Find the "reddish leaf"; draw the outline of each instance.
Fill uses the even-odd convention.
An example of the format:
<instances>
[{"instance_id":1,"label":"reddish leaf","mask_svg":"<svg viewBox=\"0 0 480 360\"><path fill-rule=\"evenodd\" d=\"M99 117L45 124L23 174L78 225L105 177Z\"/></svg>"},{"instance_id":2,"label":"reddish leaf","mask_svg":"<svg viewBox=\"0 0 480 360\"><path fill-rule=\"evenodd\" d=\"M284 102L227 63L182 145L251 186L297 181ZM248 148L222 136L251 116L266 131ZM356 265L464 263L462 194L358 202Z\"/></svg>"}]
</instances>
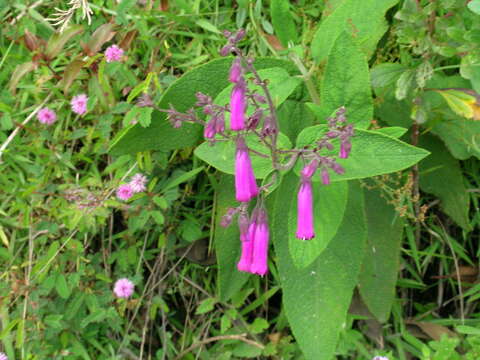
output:
<instances>
[{"instance_id":1,"label":"reddish leaf","mask_svg":"<svg viewBox=\"0 0 480 360\"><path fill-rule=\"evenodd\" d=\"M45 53L46 57L49 59L56 57L62 50L67 42L72 38L77 35L83 33L83 26L79 25L72 25L65 30L61 33L56 33L49 39Z\"/></svg>"},{"instance_id":2,"label":"reddish leaf","mask_svg":"<svg viewBox=\"0 0 480 360\"><path fill-rule=\"evenodd\" d=\"M126 51L127 50L129 49L132 42L135 38L137 36L138 32L137 30L132 30L127 33L120 42L119 45L119 47Z\"/></svg>"},{"instance_id":3,"label":"reddish leaf","mask_svg":"<svg viewBox=\"0 0 480 360\"><path fill-rule=\"evenodd\" d=\"M104 44L112 39L116 32L113 30L115 25L111 23L106 23L108 24L104 24L97 28L86 45L87 49L90 51L89 56L92 56L99 52Z\"/></svg>"},{"instance_id":4,"label":"reddish leaf","mask_svg":"<svg viewBox=\"0 0 480 360\"><path fill-rule=\"evenodd\" d=\"M69 88L78 75L78 74L82 68L86 63L86 62L78 59L73 61L65 68L63 76L63 82L64 94L67 94Z\"/></svg>"},{"instance_id":5,"label":"reddish leaf","mask_svg":"<svg viewBox=\"0 0 480 360\"><path fill-rule=\"evenodd\" d=\"M16 89L19 82L23 76L24 76L35 69L36 69L36 64L33 62L28 62L21 64L16 67L11 77L9 85L9 90L14 94L16 93Z\"/></svg>"},{"instance_id":6,"label":"reddish leaf","mask_svg":"<svg viewBox=\"0 0 480 360\"><path fill-rule=\"evenodd\" d=\"M25 30L25 34L23 38L23 39L28 50L33 51L37 50L40 44L39 38L38 38L27 30Z\"/></svg>"}]
</instances>

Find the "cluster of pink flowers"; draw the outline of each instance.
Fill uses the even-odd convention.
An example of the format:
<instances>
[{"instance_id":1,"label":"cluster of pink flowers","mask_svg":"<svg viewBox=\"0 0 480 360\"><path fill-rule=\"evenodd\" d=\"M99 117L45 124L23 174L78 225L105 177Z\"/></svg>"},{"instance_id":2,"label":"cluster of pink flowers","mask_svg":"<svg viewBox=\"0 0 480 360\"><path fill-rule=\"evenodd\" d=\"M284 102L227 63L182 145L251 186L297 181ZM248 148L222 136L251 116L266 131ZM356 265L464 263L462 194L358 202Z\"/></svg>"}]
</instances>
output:
<instances>
[{"instance_id":1,"label":"cluster of pink flowers","mask_svg":"<svg viewBox=\"0 0 480 360\"><path fill-rule=\"evenodd\" d=\"M128 298L133 294L134 290L134 284L129 279L125 278L120 278L122 279L119 279L115 282L113 291L116 296L120 298Z\"/></svg>"},{"instance_id":2,"label":"cluster of pink flowers","mask_svg":"<svg viewBox=\"0 0 480 360\"><path fill-rule=\"evenodd\" d=\"M121 61L122 58L124 53L124 50L116 45L111 45L113 46L108 47L105 52L105 56L107 63L118 61Z\"/></svg>"},{"instance_id":3,"label":"cluster of pink flowers","mask_svg":"<svg viewBox=\"0 0 480 360\"><path fill-rule=\"evenodd\" d=\"M41 109L37 112L37 117L40 123L44 124L49 125L53 124L56 121L57 117L56 113L52 110L46 107Z\"/></svg>"},{"instance_id":4,"label":"cluster of pink flowers","mask_svg":"<svg viewBox=\"0 0 480 360\"><path fill-rule=\"evenodd\" d=\"M118 187L116 194L119 199L124 201L128 200L136 193L142 192L146 190L147 177L142 174L138 173L131 177L130 183L123 184Z\"/></svg>"}]
</instances>

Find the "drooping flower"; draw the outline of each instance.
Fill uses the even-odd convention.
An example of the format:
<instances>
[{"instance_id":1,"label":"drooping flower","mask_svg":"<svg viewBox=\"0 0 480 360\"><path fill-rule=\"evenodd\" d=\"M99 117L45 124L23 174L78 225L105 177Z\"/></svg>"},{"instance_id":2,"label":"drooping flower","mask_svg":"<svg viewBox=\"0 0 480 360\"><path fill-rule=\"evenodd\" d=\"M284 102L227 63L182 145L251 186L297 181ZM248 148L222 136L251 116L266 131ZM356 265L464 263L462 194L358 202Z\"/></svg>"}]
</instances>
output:
<instances>
[{"instance_id":1,"label":"drooping flower","mask_svg":"<svg viewBox=\"0 0 480 360\"><path fill-rule=\"evenodd\" d=\"M108 63L117 61L121 61L122 57L124 53L124 50L116 45L112 45L106 49L105 54L106 62Z\"/></svg>"},{"instance_id":2,"label":"drooping flower","mask_svg":"<svg viewBox=\"0 0 480 360\"><path fill-rule=\"evenodd\" d=\"M323 185L329 185L330 183L330 178L328 170L326 168L322 168L321 173L321 178Z\"/></svg>"},{"instance_id":3,"label":"drooping flower","mask_svg":"<svg viewBox=\"0 0 480 360\"><path fill-rule=\"evenodd\" d=\"M88 98L86 94L80 94L78 95L73 97L71 101L71 107L73 112L79 115L84 115L87 111L87 104Z\"/></svg>"},{"instance_id":4,"label":"drooping flower","mask_svg":"<svg viewBox=\"0 0 480 360\"><path fill-rule=\"evenodd\" d=\"M146 186L147 180L146 176L140 173L138 173L133 176L132 176L131 180L129 184L134 194L135 193L142 192L146 190Z\"/></svg>"},{"instance_id":5,"label":"drooping flower","mask_svg":"<svg viewBox=\"0 0 480 360\"><path fill-rule=\"evenodd\" d=\"M348 141L342 141L339 154L339 158L346 159L348 158L350 152L352 147L351 142L347 140Z\"/></svg>"},{"instance_id":6,"label":"drooping flower","mask_svg":"<svg viewBox=\"0 0 480 360\"><path fill-rule=\"evenodd\" d=\"M237 264L237 269L240 271L246 272L250 272L250 270L252 263L254 241L248 239L244 241L241 241L241 254L239 262Z\"/></svg>"},{"instance_id":7,"label":"drooping flower","mask_svg":"<svg viewBox=\"0 0 480 360\"><path fill-rule=\"evenodd\" d=\"M247 105L245 96L246 90L246 86L244 81L240 79L233 88L231 95L230 107L231 113L231 118L230 124L231 130L238 131L245 129L245 113Z\"/></svg>"},{"instance_id":8,"label":"drooping flower","mask_svg":"<svg viewBox=\"0 0 480 360\"><path fill-rule=\"evenodd\" d=\"M297 199L297 224L296 237L300 239L305 240L311 239L315 237L313 219L313 192L311 179L302 177L301 184L298 192Z\"/></svg>"},{"instance_id":9,"label":"drooping flower","mask_svg":"<svg viewBox=\"0 0 480 360\"><path fill-rule=\"evenodd\" d=\"M242 78L242 71L241 60L238 58L237 58L233 61L229 74L229 81L233 83L238 83Z\"/></svg>"},{"instance_id":10,"label":"drooping flower","mask_svg":"<svg viewBox=\"0 0 480 360\"><path fill-rule=\"evenodd\" d=\"M315 173L319 165L319 161L316 159L314 159L307 165L302 169L301 173L303 177L310 179Z\"/></svg>"},{"instance_id":11,"label":"drooping flower","mask_svg":"<svg viewBox=\"0 0 480 360\"><path fill-rule=\"evenodd\" d=\"M247 202L256 196L257 196L259 191L256 182L252 166L251 160L249 156L248 149L243 138L240 137L237 142L235 165L235 178L236 200L242 202Z\"/></svg>"},{"instance_id":12,"label":"drooping flower","mask_svg":"<svg viewBox=\"0 0 480 360\"><path fill-rule=\"evenodd\" d=\"M121 278L115 282L113 292L114 290L115 295L120 298L128 298L133 294L134 290L134 284L129 279L125 278Z\"/></svg>"},{"instance_id":13,"label":"drooping flower","mask_svg":"<svg viewBox=\"0 0 480 360\"><path fill-rule=\"evenodd\" d=\"M119 186L116 192L117 197L121 200L123 200L125 201L131 198L132 197L134 192L130 184L123 184Z\"/></svg>"},{"instance_id":14,"label":"drooping flower","mask_svg":"<svg viewBox=\"0 0 480 360\"><path fill-rule=\"evenodd\" d=\"M49 125L53 124L56 120L57 117L55 112L49 108L45 107L45 108L40 109L37 114L37 117L40 122L40 123L44 124Z\"/></svg>"},{"instance_id":15,"label":"drooping flower","mask_svg":"<svg viewBox=\"0 0 480 360\"><path fill-rule=\"evenodd\" d=\"M238 223L240 232L241 248L241 254L239 262L237 264L237 270L245 272L250 272L250 268L252 263L253 249L253 240L252 235L254 234L256 225L255 217L256 211L255 209L252 215L251 222L246 214L240 214L238 219Z\"/></svg>"},{"instance_id":16,"label":"drooping flower","mask_svg":"<svg viewBox=\"0 0 480 360\"><path fill-rule=\"evenodd\" d=\"M256 220L256 225L248 235L252 237L253 244L252 263L250 267L250 271L251 273L263 276L268 272L268 256L269 238L269 234L268 221L266 212L264 208L260 208L257 215Z\"/></svg>"}]
</instances>

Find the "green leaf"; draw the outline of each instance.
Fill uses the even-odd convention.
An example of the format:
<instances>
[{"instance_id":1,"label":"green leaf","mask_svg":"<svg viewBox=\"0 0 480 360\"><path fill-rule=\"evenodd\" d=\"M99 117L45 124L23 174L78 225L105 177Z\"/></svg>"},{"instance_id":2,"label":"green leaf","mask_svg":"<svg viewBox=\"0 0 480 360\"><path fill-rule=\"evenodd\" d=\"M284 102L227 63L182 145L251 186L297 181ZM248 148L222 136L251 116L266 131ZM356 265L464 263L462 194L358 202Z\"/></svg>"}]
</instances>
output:
<instances>
[{"instance_id":1,"label":"green leaf","mask_svg":"<svg viewBox=\"0 0 480 360\"><path fill-rule=\"evenodd\" d=\"M56 279L56 283L55 287L59 296L63 298L64 299L68 299L71 293L71 291L67 283L65 276L62 274L58 274Z\"/></svg>"},{"instance_id":2,"label":"green leaf","mask_svg":"<svg viewBox=\"0 0 480 360\"><path fill-rule=\"evenodd\" d=\"M240 240L238 227L233 224L229 227L225 228L220 225L221 219L230 207L234 207L238 205L235 199L234 190L234 182L232 176L222 175L219 184L216 194L215 225L215 249L218 265L218 282L220 298L223 302L227 301L239 291L248 279L249 275L237 270L236 264L240 256Z\"/></svg>"},{"instance_id":3,"label":"green leaf","mask_svg":"<svg viewBox=\"0 0 480 360\"><path fill-rule=\"evenodd\" d=\"M37 68L36 64L32 62L28 62L21 64L17 65L15 69L11 75L9 85L8 87L11 92L15 95L18 83L23 77L31 72Z\"/></svg>"},{"instance_id":4,"label":"green leaf","mask_svg":"<svg viewBox=\"0 0 480 360\"><path fill-rule=\"evenodd\" d=\"M384 17L387 10L398 3L398 0L385 0L381 1L375 0L344 0L325 20L321 22L314 36L312 43L312 53L317 61L321 61L329 54L334 42L343 30L347 29L349 33L354 34L358 42L361 46L361 50L369 57L372 55L378 42L388 28L386 21Z\"/></svg>"},{"instance_id":5,"label":"green leaf","mask_svg":"<svg viewBox=\"0 0 480 360\"><path fill-rule=\"evenodd\" d=\"M300 101L287 99L277 110L277 116L281 132L288 136L291 141L294 142L300 132L305 128L314 124L314 117L304 101Z\"/></svg>"},{"instance_id":6,"label":"green leaf","mask_svg":"<svg viewBox=\"0 0 480 360\"><path fill-rule=\"evenodd\" d=\"M398 79L407 69L404 65L397 63L384 63L374 66L371 70L371 84L374 89L387 87L393 85Z\"/></svg>"},{"instance_id":7,"label":"green leaf","mask_svg":"<svg viewBox=\"0 0 480 360\"><path fill-rule=\"evenodd\" d=\"M449 106L455 113L468 119L474 118L474 109L472 105L476 103L476 97L459 90L451 89L445 90L439 89L434 91L438 93L444 98Z\"/></svg>"},{"instance_id":8,"label":"green leaf","mask_svg":"<svg viewBox=\"0 0 480 360\"><path fill-rule=\"evenodd\" d=\"M322 107L325 118L341 106L345 106L347 111L346 115L349 122L355 123L357 128L367 128L373 116L373 103L371 93L370 80L370 76L366 57L362 54L353 38L344 31L338 37L333 46L328 58L325 74L323 78L321 91Z\"/></svg>"},{"instance_id":9,"label":"green leaf","mask_svg":"<svg viewBox=\"0 0 480 360\"><path fill-rule=\"evenodd\" d=\"M184 182L188 181L194 177L203 170L205 170L203 166L194 169L190 171L184 173L173 179L168 183L164 186L162 187L161 192L165 192L170 189L175 187L183 183Z\"/></svg>"},{"instance_id":10,"label":"green leaf","mask_svg":"<svg viewBox=\"0 0 480 360\"><path fill-rule=\"evenodd\" d=\"M324 186L317 182L313 184L314 220L315 237L310 240L301 240L295 237L297 222L297 194L300 180L298 178L293 187L286 189L284 187L280 190L283 194L278 196L290 197L290 205L282 211L285 212L288 210L288 237L290 254L294 264L298 267L303 268L310 265L325 249L336 233L342 221L347 202L348 192L348 186L346 182L335 183L328 186Z\"/></svg>"},{"instance_id":11,"label":"green leaf","mask_svg":"<svg viewBox=\"0 0 480 360\"><path fill-rule=\"evenodd\" d=\"M348 159L337 159L337 161L345 170L345 175L339 175L335 173L331 173L331 182L363 178L400 171L417 163L429 154L427 150L412 146L397 139L385 135L375 131L359 130L355 129L355 136L351 139L352 149ZM298 137L296 147L300 148L314 143L323 136L327 128L325 125L316 125L303 130ZM299 175L301 170L301 165L298 161L294 171ZM319 177L314 177L313 181L320 181ZM338 143L336 148L339 148Z\"/></svg>"},{"instance_id":12,"label":"green leaf","mask_svg":"<svg viewBox=\"0 0 480 360\"><path fill-rule=\"evenodd\" d=\"M153 111L151 124L147 129L137 125L120 133L112 143L110 151L115 155L151 150L167 151L196 145L202 137L202 127L198 125L186 124L179 129L175 129L166 118L165 113ZM157 105L162 109L168 109L171 103L177 111L184 112L193 107L197 100L195 96L196 92L202 92L214 98L226 87L230 84L228 80L228 75L231 64L233 58L221 58L200 66L186 73L172 84L165 92ZM296 68L288 61L270 58L258 58L254 64L257 70L275 67L285 68L290 74L297 74Z\"/></svg>"},{"instance_id":13,"label":"green leaf","mask_svg":"<svg viewBox=\"0 0 480 360\"><path fill-rule=\"evenodd\" d=\"M52 59L56 57L62 50L67 42L72 38L77 35L83 32L83 25L72 25L67 28L61 33L56 33L52 35L48 42L46 47L45 54L48 58Z\"/></svg>"},{"instance_id":14,"label":"green leaf","mask_svg":"<svg viewBox=\"0 0 480 360\"><path fill-rule=\"evenodd\" d=\"M381 197L381 192L378 190L364 190L365 202L365 211L367 223L367 241L359 281L359 290L362 297L369 310L379 321L384 322L388 319L393 302L395 298L395 287L399 270L400 252L400 247L403 230L403 220L399 217L393 206L388 204L385 199Z\"/></svg>"},{"instance_id":15,"label":"green leaf","mask_svg":"<svg viewBox=\"0 0 480 360\"><path fill-rule=\"evenodd\" d=\"M433 194L441 200L441 205L446 214L450 216L457 224L467 231L471 231L471 226L469 220L469 212L470 198L467 192L462 171L459 162L451 156L441 141L432 136L421 136L420 146L432 152L430 156L420 162L419 167L420 173L419 177L420 181L420 186L423 191Z\"/></svg>"},{"instance_id":16,"label":"green leaf","mask_svg":"<svg viewBox=\"0 0 480 360\"><path fill-rule=\"evenodd\" d=\"M200 302L200 303L197 308L195 314L198 315L204 314L213 310L215 305L218 301L217 299L213 298L208 298Z\"/></svg>"},{"instance_id":17,"label":"green leaf","mask_svg":"<svg viewBox=\"0 0 480 360\"><path fill-rule=\"evenodd\" d=\"M331 360L334 355L338 335L344 325L347 312L356 283L361 264L366 233L363 206L363 195L358 183L349 183L349 197L344 218L334 238L316 260L306 268L300 269L295 266L289 253L287 225L285 221L284 209L289 206L288 199L279 195L275 201L273 214L274 218L272 229L283 294L283 303L288 320L294 335L307 360ZM283 188L278 190L279 194L292 188L299 180L292 174L288 174L284 180Z\"/></svg>"},{"instance_id":18,"label":"green leaf","mask_svg":"<svg viewBox=\"0 0 480 360\"><path fill-rule=\"evenodd\" d=\"M290 12L290 5L289 1L285 0L272 0L270 6L270 12L274 29L277 36L284 47L287 47L289 41L295 42L297 39L297 33L292 15Z\"/></svg>"},{"instance_id":19,"label":"green leaf","mask_svg":"<svg viewBox=\"0 0 480 360\"><path fill-rule=\"evenodd\" d=\"M86 62L82 60L74 60L69 64L67 65L64 71L63 76L62 83L63 81L63 89L65 96L68 92L68 90L78 75L83 66L87 63Z\"/></svg>"},{"instance_id":20,"label":"green leaf","mask_svg":"<svg viewBox=\"0 0 480 360\"><path fill-rule=\"evenodd\" d=\"M409 130L402 127L384 127L386 128L382 128L373 130L371 130L378 133L383 134L387 136L395 138L400 138Z\"/></svg>"},{"instance_id":21,"label":"green leaf","mask_svg":"<svg viewBox=\"0 0 480 360\"><path fill-rule=\"evenodd\" d=\"M234 141L227 141L217 142L213 145L207 142L205 142L196 148L194 152L197 157L223 172L229 174L235 174L235 150L236 146ZM256 178L262 179L268 175L273 170L272 161L269 157L262 157L250 151L250 156L254 172ZM270 154L268 147L263 144L256 135L252 134L245 137L247 145L249 148L255 151L266 155ZM291 149L291 144L288 138L279 132L277 144L279 149Z\"/></svg>"},{"instance_id":22,"label":"green leaf","mask_svg":"<svg viewBox=\"0 0 480 360\"><path fill-rule=\"evenodd\" d=\"M467 5L469 9L473 12L478 15L480 15L480 0L471 0Z\"/></svg>"},{"instance_id":23,"label":"green leaf","mask_svg":"<svg viewBox=\"0 0 480 360\"><path fill-rule=\"evenodd\" d=\"M433 126L432 132L437 135L443 140L454 157L461 160L464 160L474 155L478 159L480 159L480 122L469 120L456 116L452 117L446 117Z\"/></svg>"}]
</instances>

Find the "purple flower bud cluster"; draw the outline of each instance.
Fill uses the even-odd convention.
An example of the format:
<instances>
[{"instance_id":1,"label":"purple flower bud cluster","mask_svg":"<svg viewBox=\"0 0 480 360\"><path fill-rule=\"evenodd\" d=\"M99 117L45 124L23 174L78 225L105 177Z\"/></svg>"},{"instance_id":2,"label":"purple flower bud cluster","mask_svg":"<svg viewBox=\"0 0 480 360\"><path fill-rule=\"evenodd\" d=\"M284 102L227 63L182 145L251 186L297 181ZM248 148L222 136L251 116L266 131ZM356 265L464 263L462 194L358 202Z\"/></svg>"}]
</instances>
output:
<instances>
[{"instance_id":1,"label":"purple flower bud cluster","mask_svg":"<svg viewBox=\"0 0 480 360\"><path fill-rule=\"evenodd\" d=\"M239 271L247 272L263 276L268 272L268 257L269 235L268 220L265 208L261 205L254 209L250 218L250 220L246 214L240 214L238 221L240 230L241 250L241 255L237 267Z\"/></svg>"},{"instance_id":2,"label":"purple flower bud cluster","mask_svg":"<svg viewBox=\"0 0 480 360\"><path fill-rule=\"evenodd\" d=\"M346 108L342 107L336 111L335 116L328 119L328 130L322 138L316 143L317 147L313 153L314 158L302 169L300 185L297 197L297 226L296 237L303 240L311 239L315 237L314 226L314 217L313 194L312 177L319 168L322 185L330 185L330 170L340 175L345 173L344 168L335 161L335 157L331 156L319 156L316 151L326 149L330 151L334 150L334 146L331 140L338 138L340 142L339 158L344 159L348 158L352 147L350 139L354 134L353 125L346 123Z\"/></svg>"},{"instance_id":3,"label":"purple flower bud cluster","mask_svg":"<svg viewBox=\"0 0 480 360\"><path fill-rule=\"evenodd\" d=\"M220 50L220 55L223 56L227 56L234 50L236 45L240 41L245 37L246 33L244 29L241 29L234 33L233 33L229 31L224 31L223 34L227 39L228 41L226 45Z\"/></svg>"}]
</instances>

